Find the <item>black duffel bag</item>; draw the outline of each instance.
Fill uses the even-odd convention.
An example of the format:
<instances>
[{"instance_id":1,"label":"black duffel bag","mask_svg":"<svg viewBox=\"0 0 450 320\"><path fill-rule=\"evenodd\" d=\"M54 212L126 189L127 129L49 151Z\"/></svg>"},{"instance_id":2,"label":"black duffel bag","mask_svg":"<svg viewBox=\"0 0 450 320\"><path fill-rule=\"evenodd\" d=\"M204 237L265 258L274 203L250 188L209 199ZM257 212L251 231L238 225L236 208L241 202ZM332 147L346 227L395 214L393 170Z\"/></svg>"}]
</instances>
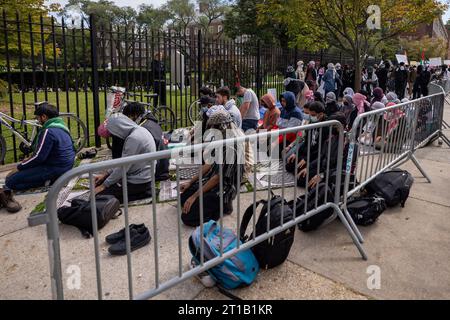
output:
<instances>
[{"instance_id":1,"label":"black duffel bag","mask_svg":"<svg viewBox=\"0 0 450 320\"><path fill-rule=\"evenodd\" d=\"M367 226L373 224L378 218L386 209L386 204L384 198L378 197L363 197L350 200L347 204L347 209L355 224L363 226Z\"/></svg>"},{"instance_id":2,"label":"black duffel bag","mask_svg":"<svg viewBox=\"0 0 450 320\"><path fill-rule=\"evenodd\" d=\"M91 210L91 205L90 201L80 200L82 199L73 199L70 206L61 207L57 212L59 220L64 224L75 226L80 230L84 237L89 238L93 233ZM96 200L97 226L99 230L105 226L111 219L116 218L121 214L120 203L118 199L111 195L97 195Z\"/></svg>"},{"instance_id":3,"label":"black duffel bag","mask_svg":"<svg viewBox=\"0 0 450 320\"><path fill-rule=\"evenodd\" d=\"M407 171L399 169L391 169L391 170L384 172L380 174L372 181L366 186L366 190L370 195L375 196L380 196L385 199L387 207L391 207L396 206L399 204L403 207L405 206L405 203L409 196L410 189L414 181L412 175Z\"/></svg>"}]
</instances>

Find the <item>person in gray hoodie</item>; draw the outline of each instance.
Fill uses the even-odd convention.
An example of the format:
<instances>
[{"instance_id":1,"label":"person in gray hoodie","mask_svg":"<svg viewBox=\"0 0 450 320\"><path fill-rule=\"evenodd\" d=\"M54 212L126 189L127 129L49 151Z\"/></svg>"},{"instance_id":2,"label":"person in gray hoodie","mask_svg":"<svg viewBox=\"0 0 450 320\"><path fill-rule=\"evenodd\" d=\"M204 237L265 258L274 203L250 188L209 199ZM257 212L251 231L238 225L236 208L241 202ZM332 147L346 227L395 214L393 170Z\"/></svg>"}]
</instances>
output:
<instances>
[{"instance_id":1,"label":"person in gray hoodie","mask_svg":"<svg viewBox=\"0 0 450 320\"><path fill-rule=\"evenodd\" d=\"M149 153L156 152L156 145L153 137L148 130L138 125L133 121L127 117L121 114L117 114L108 118L107 129L111 134L124 140L124 144L122 154L122 158ZM128 201L134 201L151 197L151 188L152 172L151 161L126 166L123 168L126 172L128 192ZM109 170L105 173L95 178L96 186L95 193L102 195L114 195L123 204L122 173L122 167L118 167ZM157 166L153 163L153 169Z\"/></svg>"}]
</instances>

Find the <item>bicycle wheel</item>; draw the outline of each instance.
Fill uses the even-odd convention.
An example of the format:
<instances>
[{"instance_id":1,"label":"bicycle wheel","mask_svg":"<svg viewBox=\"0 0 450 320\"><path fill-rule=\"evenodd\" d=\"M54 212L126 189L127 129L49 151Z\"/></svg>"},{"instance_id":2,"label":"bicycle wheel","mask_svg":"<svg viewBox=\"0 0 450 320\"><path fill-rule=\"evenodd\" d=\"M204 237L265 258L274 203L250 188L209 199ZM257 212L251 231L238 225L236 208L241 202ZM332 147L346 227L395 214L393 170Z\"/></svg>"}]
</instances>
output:
<instances>
[{"instance_id":1,"label":"bicycle wheel","mask_svg":"<svg viewBox=\"0 0 450 320\"><path fill-rule=\"evenodd\" d=\"M0 163L4 164L4 158L5 160L7 150L6 147L6 141L4 137L0 135Z\"/></svg>"},{"instance_id":2,"label":"bicycle wheel","mask_svg":"<svg viewBox=\"0 0 450 320\"><path fill-rule=\"evenodd\" d=\"M173 131L176 127L176 120L174 112L169 108L165 106L162 106L155 108L153 113L157 120L163 131L164 132Z\"/></svg>"},{"instance_id":3,"label":"bicycle wheel","mask_svg":"<svg viewBox=\"0 0 450 320\"><path fill-rule=\"evenodd\" d=\"M60 113L60 116L64 121L69 129L77 153L81 151L85 146L87 142L87 137L88 135L86 126L82 120L74 114L70 113Z\"/></svg>"},{"instance_id":4,"label":"bicycle wheel","mask_svg":"<svg viewBox=\"0 0 450 320\"><path fill-rule=\"evenodd\" d=\"M201 110L200 100L195 100L189 107L188 112L188 116L191 123L193 125L198 121L202 121Z\"/></svg>"}]
</instances>

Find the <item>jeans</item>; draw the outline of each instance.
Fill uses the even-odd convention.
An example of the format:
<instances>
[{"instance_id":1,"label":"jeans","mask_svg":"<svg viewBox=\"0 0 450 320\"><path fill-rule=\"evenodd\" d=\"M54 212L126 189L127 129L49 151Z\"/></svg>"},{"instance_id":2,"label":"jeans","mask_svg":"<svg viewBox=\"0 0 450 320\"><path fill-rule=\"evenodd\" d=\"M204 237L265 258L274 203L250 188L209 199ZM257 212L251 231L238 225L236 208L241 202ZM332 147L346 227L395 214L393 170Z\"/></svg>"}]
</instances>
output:
<instances>
[{"instance_id":1,"label":"jeans","mask_svg":"<svg viewBox=\"0 0 450 320\"><path fill-rule=\"evenodd\" d=\"M245 132L250 129L256 130L258 125L258 120L250 119L244 119L242 122L242 130Z\"/></svg>"},{"instance_id":2,"label":"jeans","mask_svg":"<svg viewBox=\"0 0 450 320\"><path fill-rule=\"evenodd\" d=\"M38 166L36 167L19 171L8 177L5 182L6 188L12 190L16 190L21 191L45 186L47 182L53 183L55 181L62 175L66 172L72 168L58 168L46 166Z\"/></svg>"}]
</instances>

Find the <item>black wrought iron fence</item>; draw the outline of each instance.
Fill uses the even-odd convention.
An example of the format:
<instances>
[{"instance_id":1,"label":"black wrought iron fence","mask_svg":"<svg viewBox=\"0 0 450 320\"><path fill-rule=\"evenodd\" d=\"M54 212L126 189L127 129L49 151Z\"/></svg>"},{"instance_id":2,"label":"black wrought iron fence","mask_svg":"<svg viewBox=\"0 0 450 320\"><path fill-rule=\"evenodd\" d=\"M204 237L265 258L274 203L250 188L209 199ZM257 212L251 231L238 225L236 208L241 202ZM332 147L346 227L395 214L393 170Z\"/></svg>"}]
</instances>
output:
<instances>
[{"instance_id":1,"label":"black wrought iron fence","mask_svg":"<svg viewBox=\"0 0 450 320\"><path fill-rule=\"evenodd\" d=\"M295 66L298 60L327 63L331 62L352 63L341 54L334 55L323 52L314 53L293 49L269 47L243 37L236 40L206 36L199 33L164 31L154 31L134 25L99 25L93 16L80 22L61 20L50 17L21 16L3 11L0 26L0 111L19 119L33 118L34 102L47 101L57 106L61 112L74 112L87 126L90 145L101 145L101 140L96 134L96 129L103 119L107 101L107 89L112 86L126 87L130 99L168 106L174 113L177 127L190 125L188 114L189 106L198 99L199 88L205 84L215 88L225 85L233 89L239 84L253 89L260 96L273 87L281 94L287 65ZM15 137L0 126L0 132L6 139L8 150L6 162L18 161L20 157L19 147ZM154 93L158 94L157 98L152 97Z\"/></svg>"}]
</instances>

